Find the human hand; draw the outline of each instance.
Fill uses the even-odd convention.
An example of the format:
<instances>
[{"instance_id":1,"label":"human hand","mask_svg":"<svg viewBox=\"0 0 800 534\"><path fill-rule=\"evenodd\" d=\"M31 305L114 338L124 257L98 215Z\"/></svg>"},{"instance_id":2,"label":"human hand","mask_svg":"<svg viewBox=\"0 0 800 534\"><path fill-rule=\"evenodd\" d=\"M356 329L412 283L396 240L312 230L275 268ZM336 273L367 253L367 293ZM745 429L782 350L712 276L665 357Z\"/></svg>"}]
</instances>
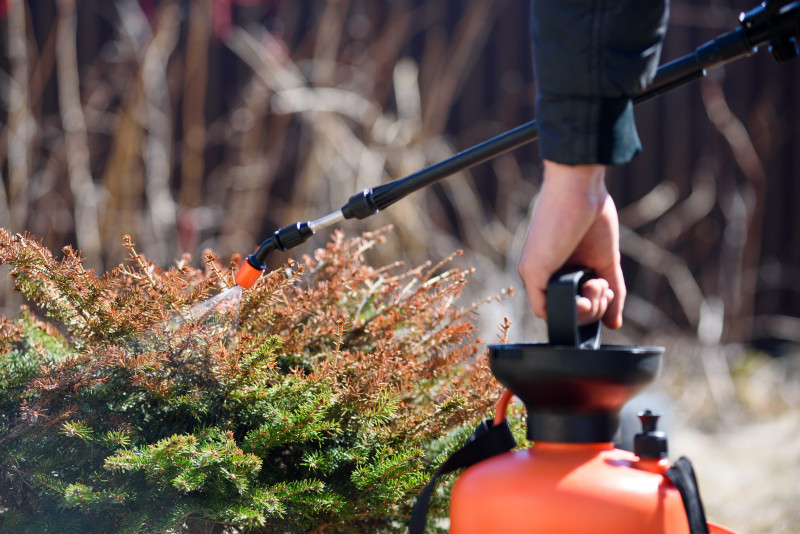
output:
<instances>
[{"instance_id":1,"label":"human hand","mask_svg":"<svg viewBox=\"0 0 800 534\"><path fill-rule=\"evenodd\" d=\"M622 325L622 313L626 292L620 264L619 241L619 226L616 208L605 186L605 168L601 165L587 165L569 166L545 160L543 185L538 196L518 267L534 314L546 318L546 289L550 277L564 265L585 267L593 270L599 277L584 284L577 302L578 318L580 325L602 320L608 328L616 329Z\"/></svg>"}]
</instances>

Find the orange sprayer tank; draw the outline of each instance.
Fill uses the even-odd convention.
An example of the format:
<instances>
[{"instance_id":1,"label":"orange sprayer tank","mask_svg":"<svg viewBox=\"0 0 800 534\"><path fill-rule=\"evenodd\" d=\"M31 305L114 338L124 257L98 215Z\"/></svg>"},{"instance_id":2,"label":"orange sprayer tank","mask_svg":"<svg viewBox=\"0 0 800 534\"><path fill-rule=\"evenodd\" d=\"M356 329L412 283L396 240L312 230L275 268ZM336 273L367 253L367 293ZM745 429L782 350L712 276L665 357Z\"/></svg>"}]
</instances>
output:
<instances>
[{"instance_id":1,"label":"orange sprayer tank","mask_svg":"<svg viewBox=\"0 0 800 534\"><path fill-rule=\"evenodd\" d=\"M642 534L689 534L688 524L679 492L663 474L669 466L666 461L655 461L643 466L634 454L614 448L612 443L538 443L528 450L510 452L482 462L466 470L458 479L451 493L451 534L527 533L536 534Z\"/></svg>"},{"instance_id":2,"label":"orange sprayer tank","mask_svg":"<svg viewBox=\"0 0 800 534\"><path fill-rule=\"evenodd\" d=\"M634 453L614 448L613 441L619 426L619 413L624 404L653 381L659 370L663 348L657 347L611 346L599 344L599 325L578 329L573 300L589 273L577 271L553 281L548 288L548 331L551 343L490 346L490 366L495 377L525 404L528 413L527 438L535 443L530 449L504 453L471 466L462 473L452 489L450 507L450 534L693 534L680 492L666 474L669 467L665 435L655 429L657 417L648 413L641 416L644 428L634 441ZM503 395L494 423L502 422L510 394ZM732 534L730 530L708 523L709 533ZM700 525L706 525L701 506Z\"/></svg>"}]
</instances>

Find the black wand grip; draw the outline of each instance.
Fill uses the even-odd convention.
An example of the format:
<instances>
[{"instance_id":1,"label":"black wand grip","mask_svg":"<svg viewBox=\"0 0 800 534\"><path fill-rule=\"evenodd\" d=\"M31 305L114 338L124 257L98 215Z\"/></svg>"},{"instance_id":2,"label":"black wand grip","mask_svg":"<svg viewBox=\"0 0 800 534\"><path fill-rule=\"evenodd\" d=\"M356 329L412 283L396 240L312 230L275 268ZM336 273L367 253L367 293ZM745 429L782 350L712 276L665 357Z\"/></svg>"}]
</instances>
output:
<instances>
[{"instance_id":1,"label":"black wand grip","mask_svg":"<svg viewBox=\"0 0 800 534\"><path fill-rule=\"evenodd\" d=\"M306 241L314 233L308 222L298 223L293 225L287 226L276 231L269 238L262 242L257 251L247 257L247 262L255 269L262 271L266 268L266 259L272 251L279 249L285 251L298 245Z\"/></svg>"},{"instance_id":2,"label":"black wand grip","mask_svg":"<svg viewBox=\"0 0 800 534\"><path fill-rule=\"evenodd\" d=\"M373 189L366 189L361 192L354 195L349 198L348 203L341 208L341 212L345 219L363 219L372 215L376 214L379 210L375 204L372 197L373 193Z\"/></svg>"},{"instance_id":3,"label":"black wand grip","mask_svg":"<svg viewBox=\"0 0 800 534\"><path fill-rule=\"evenodd\" d=\"M287 250L299 245L306 241L313 233L308 223L309 222L298 223L280 229L274 233L274 236L282 250Z\"/></svg>"}]
</instances>

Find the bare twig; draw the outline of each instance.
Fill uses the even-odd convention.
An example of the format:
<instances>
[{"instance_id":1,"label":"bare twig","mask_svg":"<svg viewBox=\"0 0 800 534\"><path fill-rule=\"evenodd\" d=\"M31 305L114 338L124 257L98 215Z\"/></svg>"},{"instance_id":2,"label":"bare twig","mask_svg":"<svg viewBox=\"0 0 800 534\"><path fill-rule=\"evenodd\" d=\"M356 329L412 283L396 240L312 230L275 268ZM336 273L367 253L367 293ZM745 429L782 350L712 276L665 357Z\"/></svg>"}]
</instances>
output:
<instances>
[{"instance_id":1,"label":"bare twig","mask_svg":"<svg viewBox=\"0 0 800 534\"><path fill-rule=\"evenodd\" d=\"M473 0L459 24L450 45L439 66L437 79L431 83L431 93L424 103L424 132L437 135L443 132L448 117L456 96L462 87L471 66L488 35L491 27L490 20L504 5L506 1L494 2L486 2L482 0Z\"/></svg>"},{"instance_id":2,"label":"bare twig","mask_svg":"<svg viewBox=\"0 0 800 534\"><path fill-rule=\"evenodd\" d=\"M28 54L25 32L26 24L26 4L22 2L14 2L9 5L8 22L8 53L11 71L11 77L9 91L9 106L7 130L9 181L9 218L3 223L15 231L23 231L27 222L28 198L27 193L30 151L28 143L35 125L30 114L30 104L28 98L29 85Z\"/></svg>"},{"instance_id":3,"label":"bare twig","mask_svg":"<svg viewBox=\"0 0 800 534\"><path fill-rule=\"evenodd\" d=\"M733 255L742 257L738 266L737 286L726 289L725 293L733 296L732 305L732 315L740 322L750 321L754 311L757 268L760 260L765 197L766 191L766 172L764 166L757 153L749 134L743 124L730 110L719 82L712 80L705 80L701 87L704 102L709 119L723 136L730 146L734 159L747 181L746 191L742 192L743 222L746 229L742 234L740 242L735 244L740 249ZM748 339L752 332L752 324L746 325L742 324L742 328L736 332L729 332L736 340ZM736 210L728 213L737 218ZM730 265L726 265L726 270L730 270Z\"/></svg>"},{"instance_id":4,"label":"bare twig","mask_svg":"<svg viewBox=\"0 0 800 534\"><path fill-rule=\"evenodd\" d=\"M204 168L205 130L205 105L207 78L207 45L210 28L210 14L211 8L209 0L193 0L189 7L188 24L183 92L184 96L182 114L183 119L182 172L179 198L183 206L190 209L198 207L202 199L202 180Z\"/></svg>"},{"instance_id":5,"label":"bare twig","mask_svg":"<svg viewBox=\"0 0 800 534\"><path fill-rule=\"evenodd\" d=\"M620 227L620 249L622 253L632 257L641 264L665 277L673 290L693 330L697 328L700 318L700 311L704 298L701 290L685 262L678 257L626 228Z\"/></svg>"},{"instance_id":6,"label":"bare twig","mask_svg":"<svg viewBox=\"0 0 800 534\"><path fill-rule=\"evenodd\" d=\"M634 203L619 211L619 217L620 223L632 230L636 230L644 225L657 219L663 215L675 205L678 200L678 188L673 181L665 181L658 184L649 192Z\"/></svg>"},{"instance_id":7,"label":"bare twig","mask_svg":"<svg viewBox=\"0 0 800 534\"><path fill-rule=\"evenodd\" d=\"M90 170L89 151L85 118L80 97L80 89L76 42L77 36L76 0L59 0L59 11L56 53L60 111L66 140L66 151L71 189L74 197L74 215L78 245L90 264L102 271L101 242L98 221L98 207L97 194Z\"/></svg>"},{"instance_id":8,"label":"bare twig","mask_svg":"<svg viewBox=\"0 0 800 534\"><path fill-rule=\"evenodd\" d=\"M159 11L158 22L153 39L146 51L142 65L142 85L146 107L146 123L149 133L144 141L145 189L153 235L151 255L161 262L166 262L176 247L176 230L177 218L174 201L170 187L172 140L173 134L171 124L170 96L167 81L167 64L178 42L180 17L178 2L164 2Z\"/></svg>"}]
</instances>

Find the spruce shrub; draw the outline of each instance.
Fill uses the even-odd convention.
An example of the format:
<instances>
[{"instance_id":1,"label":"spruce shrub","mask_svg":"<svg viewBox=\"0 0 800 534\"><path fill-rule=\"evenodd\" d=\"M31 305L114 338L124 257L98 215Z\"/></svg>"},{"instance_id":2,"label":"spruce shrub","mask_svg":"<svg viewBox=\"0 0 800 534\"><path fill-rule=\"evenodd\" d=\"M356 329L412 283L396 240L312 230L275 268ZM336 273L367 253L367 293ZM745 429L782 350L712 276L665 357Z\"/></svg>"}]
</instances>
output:
<instances>
[{"instance_id":1,"label":"spruce shrub","mask_svg":"<svg viewBox=\"0 0 800 534\"><path fill-rule=\"evenodd\" d=\"M0 318L0 531L41 533L208 532L404 532L414 498L446 454L458 446L495 401L500 388L489 372L469 318L476 305L463 309L454 304L470 273L443 263L410 268L397 264L376 268L365 262L364 253L383 239L382 231L350 239L337 232L325 248L263 276L251 291L234 287L232 273L239 257L226 269L209 253L203 269L191 267L187 257L165 272L136 251L129 237L122 243L130 250L130 263L101 276L82 267L80 255L67 247L59 260L32 238L0 230L0 262L10 265L17 289L33 303L14 320ZM446 514L446 495L432 501L430 526ZM219 298L205 299L224 288Z\"/></svg>"}]
</instances>

